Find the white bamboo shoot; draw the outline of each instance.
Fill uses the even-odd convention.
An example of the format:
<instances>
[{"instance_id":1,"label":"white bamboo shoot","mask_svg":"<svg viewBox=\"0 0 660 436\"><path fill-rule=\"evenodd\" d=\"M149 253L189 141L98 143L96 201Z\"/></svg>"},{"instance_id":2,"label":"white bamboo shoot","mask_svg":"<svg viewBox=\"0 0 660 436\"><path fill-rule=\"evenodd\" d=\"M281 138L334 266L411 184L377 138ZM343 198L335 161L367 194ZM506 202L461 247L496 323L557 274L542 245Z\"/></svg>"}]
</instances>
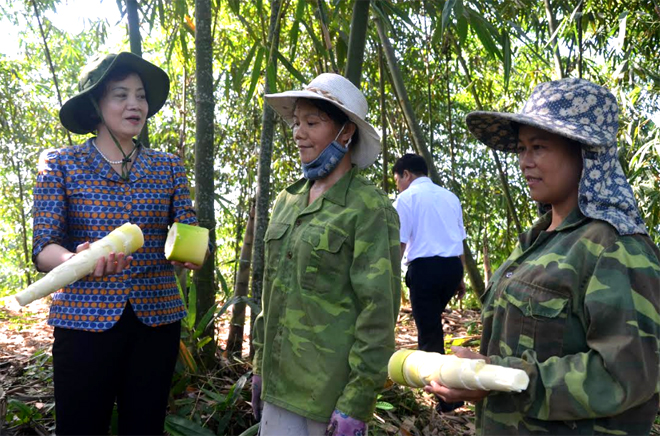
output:
<instances>
[{"instance_id":1,"label":"white bamboo shoot","mask_svg":"<svg viewBox=\"0 0 660 436\"><path fill-rule=\"evenodd\" d=\"M413 387L423 387L430 384L432 380L447 387L474 390L491 390L509 392L521 392L527 388L529 383L529 377L524 371L517 369L488 364L482 359L466 359L451 355L413 350L399 350L389 359L388 370L390 378L397 383Z\"/></svg>"},{"instance_id":2,"label":"white bamboo shoot","mask_svg":"<svg viewBox=\"0 0 660 436\"><path fill-rule=\"evenodd\" d=\"M202 265L206 256L209 238L209 230L203 227L190 225L179 223L174 223L169 230L165 245L165 257L169 260L177 261L182 263L189 262L198 265Z\"/></svg>"},{"instance_id":3,"label":"white bamboo shoot","mask_svg":"<svg viewBox=\"0 0 660 436\"><path fill-rule=\"evenodd\" d=\"M53 269L41 279L14 296L20 305L24 306L38 299L46 296L60 289L77 281L93 272L99 258L108 256L110 252L123 253L127 256L133 253L143 246L144 238L141 230L137 225L126 223L113 231L103 238L90 244L89 248L77 254Z\"/></svg>"}]
</instances>

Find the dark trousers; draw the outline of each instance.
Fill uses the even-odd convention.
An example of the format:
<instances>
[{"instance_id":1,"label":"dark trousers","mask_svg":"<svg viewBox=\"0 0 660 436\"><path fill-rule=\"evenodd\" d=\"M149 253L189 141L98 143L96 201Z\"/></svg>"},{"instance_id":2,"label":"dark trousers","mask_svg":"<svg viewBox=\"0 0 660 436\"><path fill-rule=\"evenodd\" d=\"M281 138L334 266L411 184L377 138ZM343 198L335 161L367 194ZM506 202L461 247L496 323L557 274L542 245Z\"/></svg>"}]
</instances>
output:
<instances>
[{"instance_id":1,"label":"dark trousers","mask_svg":"<svg viewBox=\"0 0 660 436\"><path fill-rule=\"evenodd\" d=\"M169 392L177 356L180 333L180 322L157 327L149 327L138 320L129 302L116 326L104 332L89 332L55 327L53 349L56 421L56 435L108 435L114 404L117 403L119 435L162 435Z\"/></svg>"},{"instance_id":2,"label":"dark trousers","mask_svg":"<svg viewBox=\"0 0 660 436\"><path fill-rule=\"evenodd\" d=\"M446 306L454 295L461 281L463 274L463 266L459 257L444 258L436 256L437 257L418 258L409 263L405 279L406 284L409 289L413 315L418 331L418 349L423 351L444 353L444 340L441 316Z\"/></svg>"}]
</instances>

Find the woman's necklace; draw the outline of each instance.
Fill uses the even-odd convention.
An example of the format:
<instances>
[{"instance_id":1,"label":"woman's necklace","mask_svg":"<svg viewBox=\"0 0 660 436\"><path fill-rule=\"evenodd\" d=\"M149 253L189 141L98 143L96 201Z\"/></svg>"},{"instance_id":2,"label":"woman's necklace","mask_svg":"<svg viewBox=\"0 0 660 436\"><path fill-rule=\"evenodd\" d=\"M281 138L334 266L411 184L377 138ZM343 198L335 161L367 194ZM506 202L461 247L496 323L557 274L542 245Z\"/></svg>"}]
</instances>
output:
<instances>
[{"instance_id":1,"label":"woman's necklace","mask_svg":"<svg viewBox=\"0 0 660 436\"><path fill-rule=\"evenodd\" d=\"M134 147L130 153L123 159L117 161L113 161L107 158L101 151L97 146L96 143L95 139L96 138L92 139L92 144L94 147L99 153L104 160L108 163L112 165L116 165L131 161L131 157L135 152L137 148L135 145Z\"/></svg>"}]
</instances>

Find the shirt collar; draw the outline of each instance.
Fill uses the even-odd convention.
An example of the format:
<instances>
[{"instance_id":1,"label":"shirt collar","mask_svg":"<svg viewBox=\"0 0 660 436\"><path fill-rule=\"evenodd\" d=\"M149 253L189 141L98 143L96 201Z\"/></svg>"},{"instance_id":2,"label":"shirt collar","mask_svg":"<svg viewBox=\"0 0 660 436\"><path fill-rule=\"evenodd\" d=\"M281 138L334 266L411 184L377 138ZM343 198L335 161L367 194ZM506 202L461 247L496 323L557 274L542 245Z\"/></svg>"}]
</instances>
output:
<instances>
[{"instance_id":1,"label":"shirt collar","mask_svg":"<svg viewBox=\"0 0 660 436\"><path fill-rule=\"evenodd\" d=\"M519 235L519 241L522 247L525 248L531 246L541 233L545 231L550 225L552 221L552 211L549 211L536 221L530 230ZM556 229L553 232L563 232L568 231L580 226L589 219L583 215L579 208L580 207L575 207Z\"/></svg>"},{"instance_id":2,"label":"shirt collar","mask_svg":"<svg viewBox=\"0 0 660 436\"><path fill-rule=\"evenodd\" d=\"M352 165L351 169L345 174L327 191L321 197L341 206L345 206L347 193L352 180L358 175L359 171L356 165ZM302 178L286 188L286 191L294 195L299 195L308 194L312 184L312 182L306 179Z\"/></svg>"},{"instance_id":3,"label":"shirt collar","mask_svg":"<svg viewBox=\"0 0 660 436\"><path fill-rule=\"evenodd\" d=\"M431 179L429 177L425 176L419 176L410 183L409 187L417 184L430 183L432 183Z\"/></svg>"},{"instance_id":4,"label":"shirt collar","mask_svg":"<svg viewBox=\"0 0 660 436\"><path fill-rule=\"evenodd\" d=\"M94 171L106 178L118 182L124 182L124 180L103 158L100 154L94 147L92 143L93 138L89 138L78 150L80 155ZM151 150L141 146L137 154L134 158L135 160L129 174L129 181L134 182L146 175L151 173L150 169L152 165Z\"/></svg>"}]
</instances>

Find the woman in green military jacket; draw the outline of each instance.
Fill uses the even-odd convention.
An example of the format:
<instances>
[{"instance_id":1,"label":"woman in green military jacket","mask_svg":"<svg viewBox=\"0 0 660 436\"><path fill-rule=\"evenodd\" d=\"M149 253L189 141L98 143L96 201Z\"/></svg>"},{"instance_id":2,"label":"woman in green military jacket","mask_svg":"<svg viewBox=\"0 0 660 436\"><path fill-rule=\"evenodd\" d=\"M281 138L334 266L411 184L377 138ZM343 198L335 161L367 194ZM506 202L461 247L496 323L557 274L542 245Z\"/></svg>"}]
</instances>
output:
<instances>
[{"instance_id":1,"label":"woman in green military jacket","mask_svg":"<svg viewBox=\"0 0 660 436\"><path fill-rule=\"evenodd\" d=\"M258 420L261 416L260 435L366 435L377 397L385 383L387 362L394 349L394 331L400 298L399 227L398 217L386 194L358 174L358 170L374 163L380 151L380 139L374 128L366 121L367 103L363 95L350 81L336 74L321 74L302 90L266 95L266 100L291 126L302 164L304 178L286 188L277 198L266 234L266 262L261 313L256 320L253 335L255 349L252 406Z\"/></svg>"},{"instance_id":2,"label":"woman in green military jacket","mask_svg":"<svg viewBox=\"0 0 660 436\"><path fill-rule=\"evenodd\" d=\"M487 435L524 434L564 435L583 434L648 435L658 410L658 390L660 318L660 265L658 249L650 240L617 157L618 105L609 90L582 79L564 79L542 84L536 87L521 113L472 112L466 119L469 129L481 142L495 149L517 153L521 170L534 200L551 205L552 209L519 238L519 245L493 276L482 299L483 334L480 355L461 349L456 350L460 357L487 358L491 363L524 370L531 377L528 389L518 394L450 389L434 383L428 389L448 401L465 400L477 402L477 433Z\"/></svg>"}]
</instances>

